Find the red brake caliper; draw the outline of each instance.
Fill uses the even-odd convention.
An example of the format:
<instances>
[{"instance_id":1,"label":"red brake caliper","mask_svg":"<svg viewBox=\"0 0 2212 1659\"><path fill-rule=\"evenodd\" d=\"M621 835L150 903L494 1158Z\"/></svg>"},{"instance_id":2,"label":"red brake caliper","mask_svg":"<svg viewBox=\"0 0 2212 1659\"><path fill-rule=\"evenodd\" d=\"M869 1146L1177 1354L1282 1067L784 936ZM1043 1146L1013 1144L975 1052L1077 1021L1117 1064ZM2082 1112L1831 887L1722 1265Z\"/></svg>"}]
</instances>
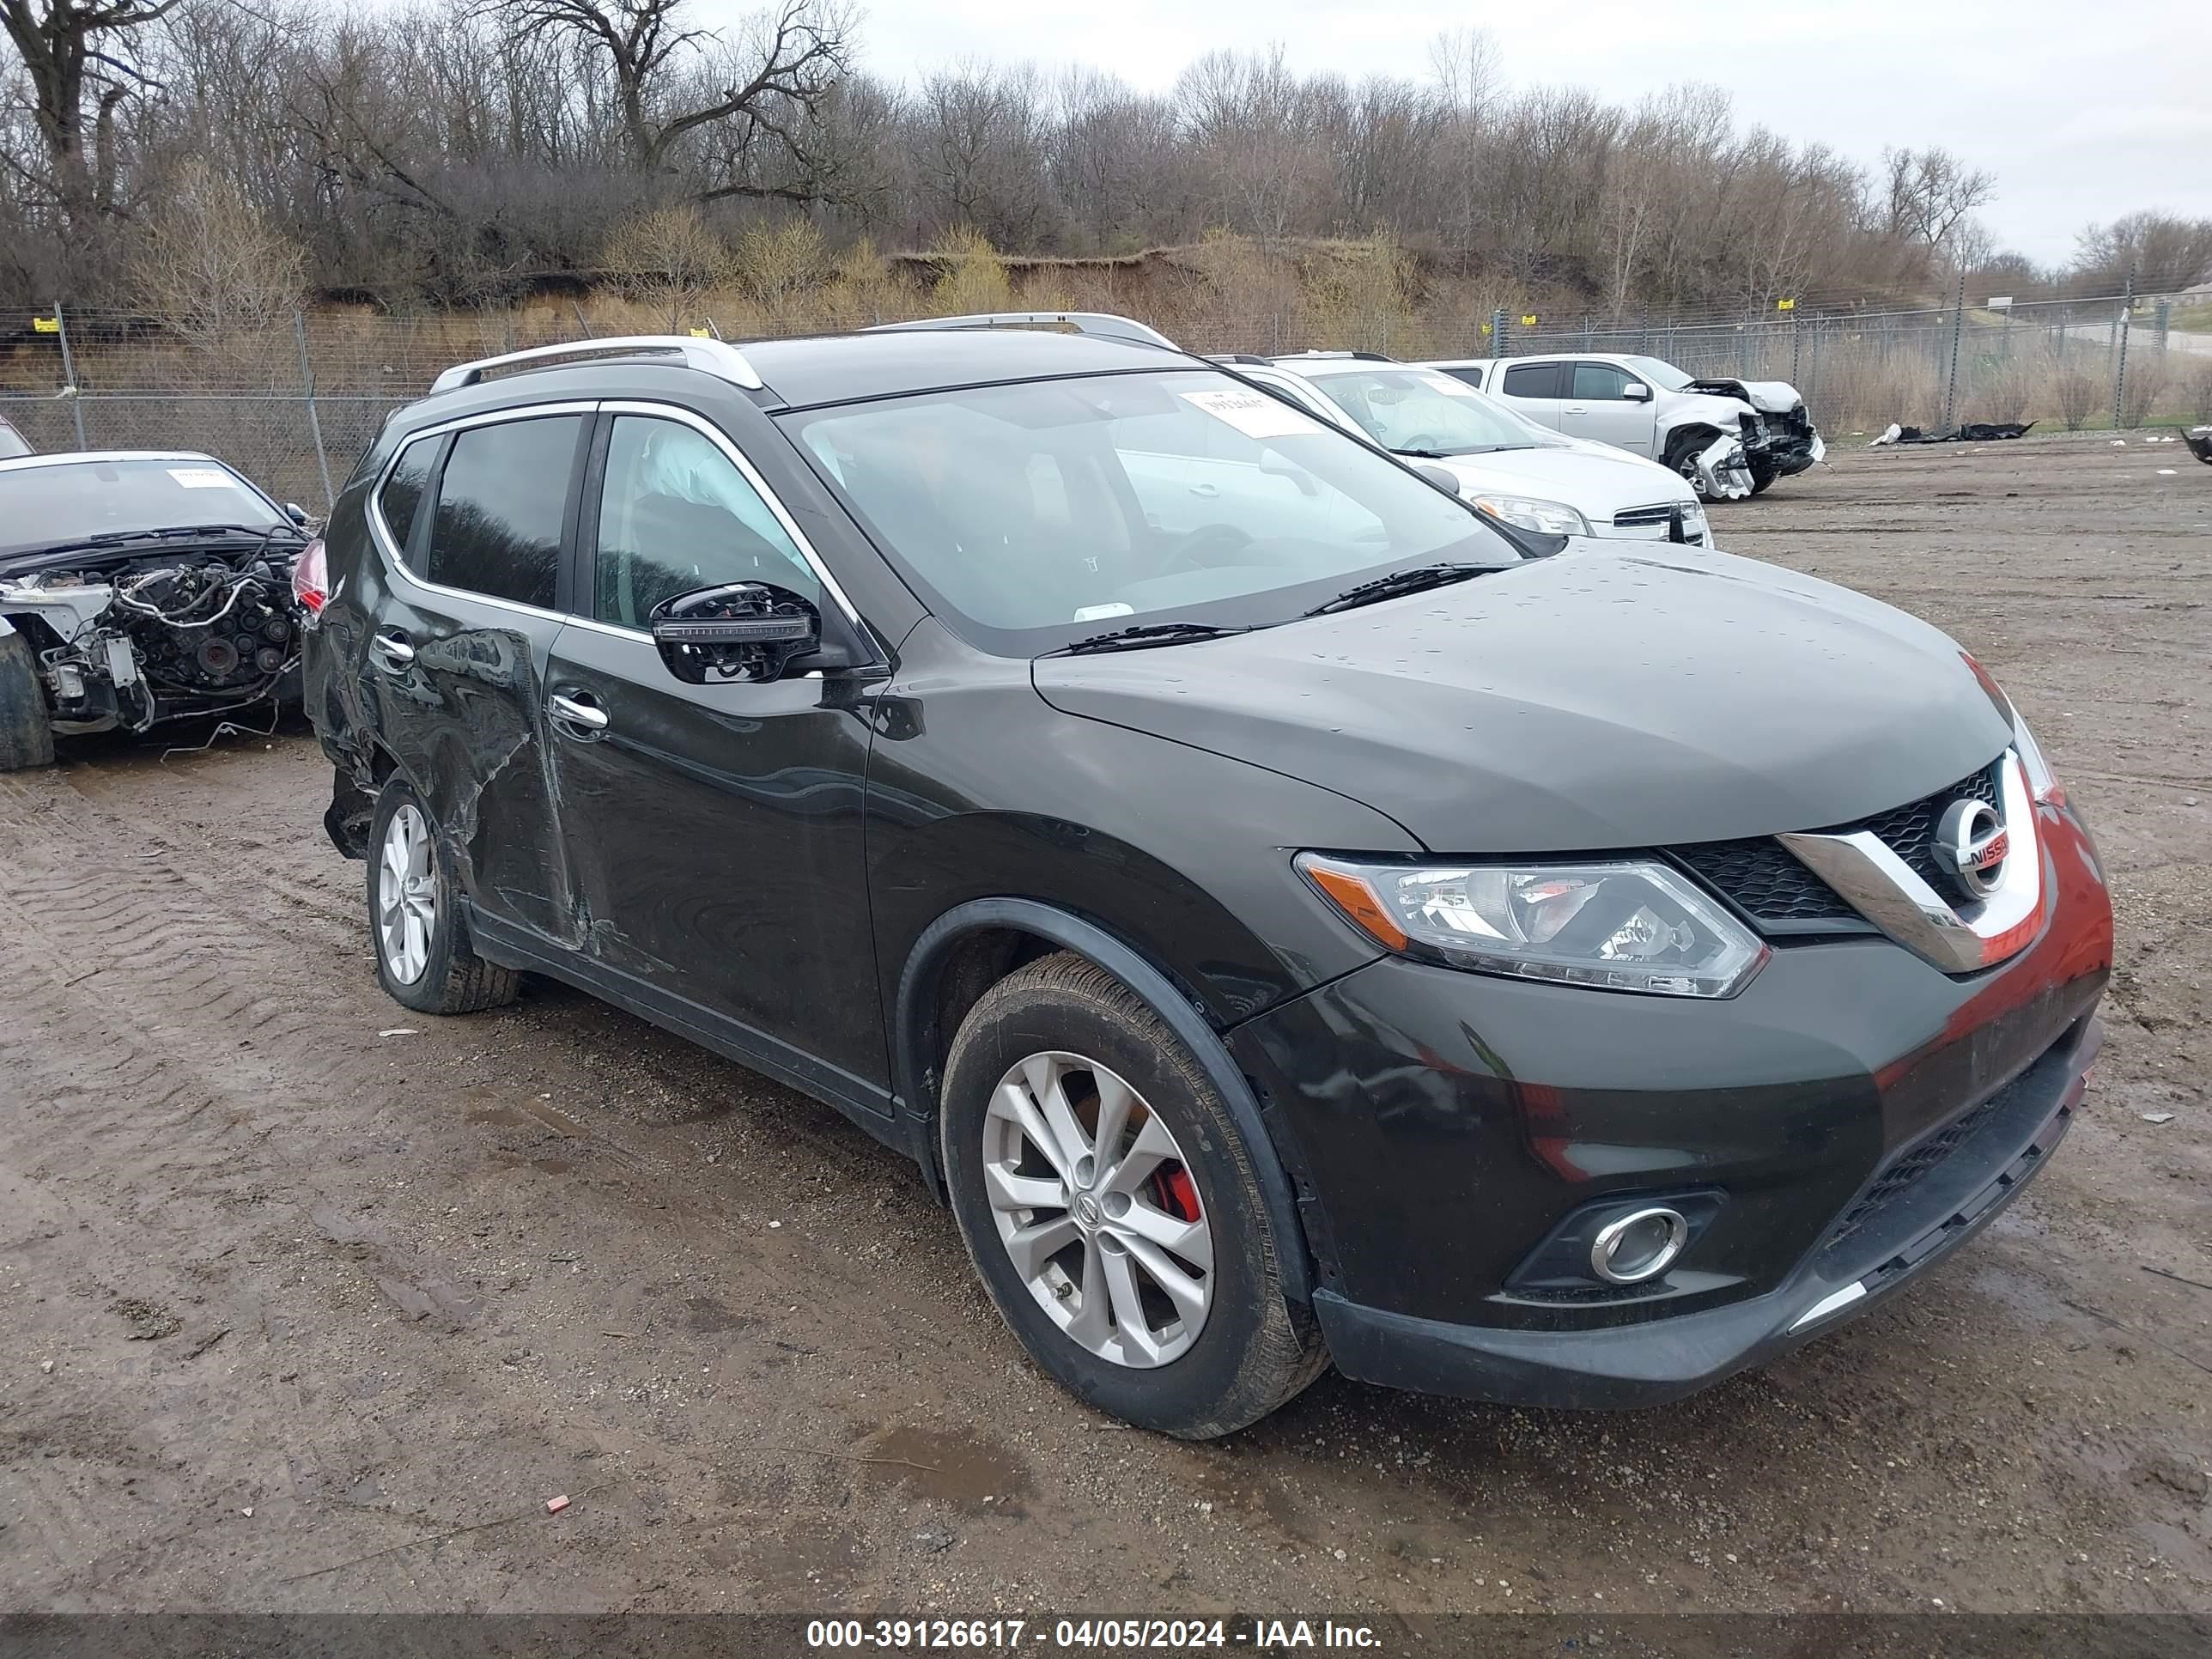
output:
<instances>
[{"instance_id":1,"label":"red brake caliper","mask_svg":"<svg viewBox=\"0 0 2212 1659\"><path fill-rule=\"evenodd\" d=\"M1155 1189L1161 1208L1182 1221L1191 1223L1200 1219L1200 1211L1194 1184L1186 1169L1178 1164L1160 1171L1154 1178Z\"/></svg>"}]
</instances>

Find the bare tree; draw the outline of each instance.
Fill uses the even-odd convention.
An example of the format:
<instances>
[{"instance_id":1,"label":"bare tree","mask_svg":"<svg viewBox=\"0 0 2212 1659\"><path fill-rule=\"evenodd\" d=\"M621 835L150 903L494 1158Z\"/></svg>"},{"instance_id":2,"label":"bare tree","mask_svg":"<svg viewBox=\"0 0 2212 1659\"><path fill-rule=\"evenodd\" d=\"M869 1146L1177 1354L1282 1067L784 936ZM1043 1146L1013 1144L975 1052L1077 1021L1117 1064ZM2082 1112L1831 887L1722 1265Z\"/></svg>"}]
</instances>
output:
<instances>
[{"instance_id":1,"label":"bare tree","mask_svg":"<svg viewBox=\"0 0 2212 1659\"><path fill-rule=\"evenodd\" d=\"M1924 149L1887 149L1883 151L1886 227L1890 234L1936 250L1948 248L1955 233L1974 210L1994 198L1995 180L1988 173L1971 168L1946 149L1932 147Z\"/></svg>"},{"instance_id":2,"label":"bare tree","mask_svg":"<svg viewBox=\"0 0 2212 1659\"><path fill-rule=\"evenodd\" d=\"M179 338L206 354L243 358L261 355L269 331L288 323L305 293L304 258L299 246L276 229L235 181L201 160L185 162L170 187L149 210L132 273L138 305Z\"/></svg>"},{"instance_id":3,"label":"bare tree","mask_svg":"<svg viewBox=\"0 0 2212 1659\"><path fill-rule=\"evenodd\" d=\"M32 88L35 124L58 203L73 224L117 207L117 122L119 106L152 79L136 59L136 34L182 3L175 0L0 0L0 25L15 47ZM9 155L7 165L21 173L24 163Z\"/></svg>"},{"instance_id":4,"label":"bare tree","mask_svg":"<svg viewBox=\"0 0 2212 1659\"><path fill-rule=\"evenodd\" d=\"M804 117L847 73L851 26L844 11L825 0L781 0L777 9L754 15L734 40L709 29L686 26L692 0L485 0L488 6L526 34L568 40L591 54L611 81L617 114L632 165L648 173L674 172L678 149L702 130L729 128L738 142L724 141L722 154L733 168L757 160L760 149L805 162ZM805 182L772 181L735 170L698 192L704 198L734 195L813 199Z\"/></svg>"},{"instance_id":5,"label":"bare tree","mask_svg":"<svg viewBox=\"0 0 2212 1659\"><path fill-rule=\"evenodd\" d=\"M688 204L647 211L624 224L611 240L605 253L605 267L629 295L651 308L670 334L700 324L700 307L707 295L732 276L732 264L728 249L705 223L697 207Z\"/></svg>"},{"instance_id":6,"label":"bare tree","mask_svg":"<svg viewBox=\"0 0 2212 1659\"><path fill-rule=\"evenodd\" d=\"M1480 164L1484 135L1502 85L1500 56L1495 37L1485 29L1465 27L1440 33L1429 43L1430 66L1442 100L1449 137L1445 179L1456 210L1449 228L1463 248L1474 241L1480 218L1481 188Z\"/></svg>"}]
</instances>

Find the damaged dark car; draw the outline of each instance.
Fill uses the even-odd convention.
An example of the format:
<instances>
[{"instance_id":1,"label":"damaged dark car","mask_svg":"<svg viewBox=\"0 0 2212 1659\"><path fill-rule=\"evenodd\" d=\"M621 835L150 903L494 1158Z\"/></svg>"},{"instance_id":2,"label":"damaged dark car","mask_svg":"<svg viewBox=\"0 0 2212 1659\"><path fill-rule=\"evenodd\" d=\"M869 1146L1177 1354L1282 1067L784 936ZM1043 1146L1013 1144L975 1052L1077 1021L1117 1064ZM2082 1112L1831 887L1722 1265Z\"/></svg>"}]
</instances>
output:
<instances>
[{"instance_id":1,"label":"damaged dark car","mask_svg":"<svg viewBox=\"0 0 2212 1659\"><path fill-rule=\"evenodd\" d=\"M0 771L51 763L55 738L120 730L136 732L190 717L219 716L297 699L301 624L290 575L307 537L301 509L280 506L227 465L202 453L112 452L52 454L0 462Z\"/></svg>"}]
</instances>

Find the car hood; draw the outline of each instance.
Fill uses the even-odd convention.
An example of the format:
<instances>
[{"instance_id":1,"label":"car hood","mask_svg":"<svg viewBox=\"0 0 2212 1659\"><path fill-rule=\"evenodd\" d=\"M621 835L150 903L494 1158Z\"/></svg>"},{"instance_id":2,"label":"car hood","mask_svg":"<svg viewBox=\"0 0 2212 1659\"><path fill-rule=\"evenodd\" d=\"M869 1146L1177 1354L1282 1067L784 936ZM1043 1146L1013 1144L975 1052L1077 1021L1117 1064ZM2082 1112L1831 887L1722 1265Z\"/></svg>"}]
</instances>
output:
<instances>
[{"instance_id":1,"label":"car hood","mask_svg":"<svg viewBox=\"0 0 2212 1659\"><path fill-rule=\"evenodd\" d=\"M1727 378L1711 378L1694 381L1689 390L1747 401L1756 409L1765 413L1789 413L1803 401L1792 384L1779 382L1748 381Z\"/></svg>"},{"instance_id":2,"label":"car hood","mask_svg":"<svg viewBox=\"0 0 2212 1659\"><path fill-rule=\"evenodd\" d=\"M1857 593L1757 562L1717 554L1636 556L1586 539L1559 554L1431 592L1220 640L1124 653L1038 659L1033 671L1038 692L1055 708L1259 764L1374 805L1436 852L1499 854L1603 850L1742 837L1844 823L1934 792L1982 767L2008 742L2009 724L1955 644L1937 629Z\"/></svg>"},{"instance_id":3,"label":"car hood","mask_svg":"<svg viewBox=\"0 0 2212 1659\"><path fill-rule=\"evenodd\" d=\"M1447 470L1461 481L1465 493L1517 494L1562 501L1580 510L1595 526L1608 523L1614 514L1630 507L1680 503L1692 506L1697 499L1685 480L1654 462L1620 449L1534 447L1452 458L1421 464Z\"/></svg>"}]
</instances>

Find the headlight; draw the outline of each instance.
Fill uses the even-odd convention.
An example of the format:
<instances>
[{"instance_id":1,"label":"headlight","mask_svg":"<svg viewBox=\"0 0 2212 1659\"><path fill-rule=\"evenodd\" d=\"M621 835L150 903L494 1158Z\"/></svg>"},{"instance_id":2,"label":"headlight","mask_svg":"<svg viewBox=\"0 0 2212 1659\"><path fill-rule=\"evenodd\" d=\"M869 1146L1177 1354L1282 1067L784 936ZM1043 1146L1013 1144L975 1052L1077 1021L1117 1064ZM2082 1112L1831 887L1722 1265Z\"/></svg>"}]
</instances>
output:
<instances>
[{"instance_id":1,"label":"headlight","mask_svg":"<svg viewBox=\"0 0 2212 1659\"><path fill-rule=\"evenodd\" d=\"M1771 954L1763 942L1685 878L1665 866L1643 861L1493 865L1410 865L1350 860L1308 853L1295 860L1302 873L1352 922L1392 951L1479 971L1611 989L1711 998L1732 996L1748 981Z\"/></svg>"},{"instance_id":2,"label":"headlight","mask_svg":"<svg viewBox=\"0 0 2212 1659\"><path fill-rule=\"evenodd\" d=\"M1564 503L1536 498L1480 494L1469 498L1478 509L1516 526L1540 532L1588 537L1591 532L1585 518L1577 510Z\"/></svg>"},{"instance_id":3,"label":"headlight","mask_svg":"<svg viewBox=\"0 0 2212 1659\"><path fill-rule=\"evenodd\" d=\"M1701 504L1692 501L1682 506L1682 520L1685 535L1704 535L1708 533L1709 528L1707 519Z\"/></svg>"}]
</instances>

